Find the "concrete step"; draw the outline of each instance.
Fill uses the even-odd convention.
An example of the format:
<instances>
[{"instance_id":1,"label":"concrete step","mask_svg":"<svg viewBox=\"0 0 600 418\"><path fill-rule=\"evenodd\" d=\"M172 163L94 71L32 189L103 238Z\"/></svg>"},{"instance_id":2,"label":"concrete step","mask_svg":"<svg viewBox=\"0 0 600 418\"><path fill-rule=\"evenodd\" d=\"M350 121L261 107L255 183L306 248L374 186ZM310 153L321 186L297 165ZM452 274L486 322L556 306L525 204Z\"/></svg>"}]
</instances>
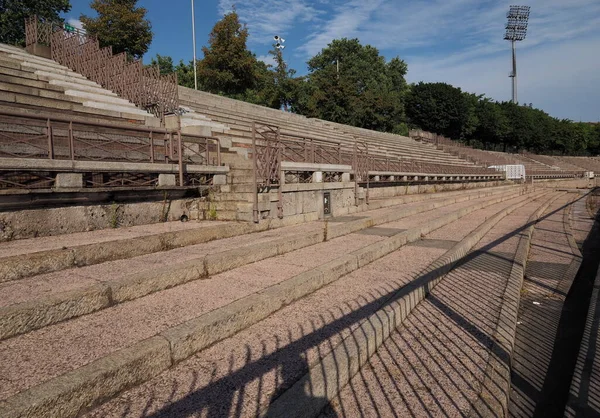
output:
<instances>
[{"instance_id":1,"label":"concrete step","mask_svg":"<svg viewBox=\"0 0 600 418\"><path fill-rule=\"evenodd\" d=\"M34 73L40 77L45 79L49 81L52 80L60 80L69 82L74 83L84 84L92 87L96 87L100 86L96 83L83 77L83 76L78 77L74 77L69 74L61 74L42 70L36 70ZM76 74L75 72L71 74Z\"/></svg>"},{"instance_id":2,"label":"concrete step","mask_svg":"<svg viewBox=\"0 0 600 418\"><path fill-rule=\"evenodd\" d=\"M373 234L357 234L345 236L330 234L328 242L323 242L323 223L315 223L318 233L303 229L306 225L296 227L293 234L281 240L283 230L271 231L274 235L258 241L255 235L247 236L248 245L218 258L233 271L198 280L188 276L170 277L170 289L157 287L159 280L148 281L148 274L158 274L157 263L170 264L169 273L173 273L173 266L186 262L189 268L195 268L189 257L199 256L187 248L177 256L167 256L136 264L128 263L132 270L142 269L139 278L112 290L113 301L125 300L119 307L102 310L55 325L51 329L32 332L0 343L0 350L3 354L3 375L9 383L2 393L5 403L0 403L0 416L20 416L35 405L38 415L54 416L59 405L63 416L75 416L84 405L111 398L128 388L160 375L163 371L214 344L219 345L219 352L224 352L220 341L264 320L270 315L304 320L292 312L302 312L300 301L291 311L276 312L286 305L291 304L367 264L438 228L463 218L469 213L477 214L484 221L490 212L480 211L486 206L499 210L495 200L485 200L466 202L438 210L439 217L432 213L405 216L403 223L411 228L403 233L400 226L396 236L389 237ZM323 299L330 310L332 297L348 295L328 288L330 296ZM278 319L273 332L290 332ZM351 231L349 222L339 222L338 232ZM75 400L67 404L55 401L60 396ZM115 275L104 271L103 276L114 284ZM463 227L475 228L472 215ZM224 241L213 243L229 250L231 245ZM287 254L270 260L269 254L277 255L280 250ZM361 277L361 281L372 289L374 283ZM143 288L146 296L131 300ZM120 415L114 411L105 413L99 410L98 415ZM413 260L416 256L401 256L399 260ZM397 280L401 270L393 270L393 279ZM24 373L24 367L31 367L36 373ZM528 196L520 196L516 201L527 202ZM296 374L305 372L307 366L296 369ZM507 194L506 203L517 204ZM387 210L392 215L399 216L398 210ZM202 265L211 266L208 257ZM273 388L264 395L271 398ZM361 295L363 290L350 287ZM271 247L279 249L274 253L269 252ZM327 354L336 343L321 354ZM218 382L211 380L212 384L222 387ZM76 390L80 395L76 397L71 396ZM337 332L344 328L332 327ZM221 404L225 398L217 397Z\"/></svg>"},{"instance_id":3,"label":"concrete step","mask_svg":"<svg viewBox=\"0 0 600 418\"><path fill-rule=\"evenodd\" d=\"M69 69L66 67L59 66L59 68L48 65L44 63L25 61L23 61L21 65L25 67L31 68L37 71L41 71L59 76L68 77L72 79L77 79L86 80L86 77Z\"/></svg>"},{"instance_id":4,"label":"concrete step","mask_svg":"<svg viewBox=\"0 0 600 418\"><path fill-rule=\"evenodd\" d=\"M20 53L8 53L8 57L16 60L20 60L21 62L29 64L33 64L38 67L32 67L37 69L40 66L51 69L59 71L70 71L68 67L63 66L52 60L46 59L32 55Z\"/></svg>"},{"instance_id":5,"label":"concrete step","mask_svg":"<svg viewBox=\"0 0 600 418\"><path fill-rule=\"evenodd\" d=\"M89 100L97 102L102 102L119 106L135 108L137 107L134 104L127 100L114 95L110 95L102 93L94 93L86 91L82 91L75 89L69 89L64 91L65 95L75 97L86 100Z\"/></svg>"},{"instance_id":6,"label":"concrete step","mask_svg":"<svg viewBox=\"0 0 600 418\"><path fill-rule=\"evenodd\" d=\"M69 89L98 94L109 96L118 97L117 94L109 90L103 88L99 85L93 86L89 84L83 84L75 82L70 82L62 80L50 80L48 83L51 85L55 85L63 88L64 91Z\"/></svg>"},{"instance_id":7,"label":"concrete step","mask_svg":"<svg viewBox=\"0 0 600 418\"><path fill-rule=\"evenodd\" d=\"M89 100L83 102L83 105L88 107L107 110L124 114L133 115L137 115L149 117L153 115L148 112L133 106L120 105L111 103L94 101Z\"/></svg>"},{"instance_id":8,"label":"concrete step","mask_svg":"<svg viewBox=\"0 0 600 418\"><path fill-rule=\"evenodd\" d=\"M60 93L64 93L64 89L59 86L50 85L45 81L41 81L31 78L24 78L19 76L11 75L7 75L1 72L0 73L0 82L8 84L13 86L18 89L20 87L28 88L41 89L52 91ZM10 91L10 86L4 90Z\"/></svg>"},{"instance_id":9,"label":"concrete step","mask_svg":"<svg viewBox=\"0 0 600 418\"><path fill-rule=\"evenodd\" d=\"M0 102L5 102L29 105L43 108L47 108L51 111L55 109L66 110L74 110L92 115L103 115L117 118L139 120L144 121L148 119L148 115L132 114L124 114L120 112L114 111L90 108L76 102L64 101L16 93L0 92Z\"/></svg>"}]
</instances>

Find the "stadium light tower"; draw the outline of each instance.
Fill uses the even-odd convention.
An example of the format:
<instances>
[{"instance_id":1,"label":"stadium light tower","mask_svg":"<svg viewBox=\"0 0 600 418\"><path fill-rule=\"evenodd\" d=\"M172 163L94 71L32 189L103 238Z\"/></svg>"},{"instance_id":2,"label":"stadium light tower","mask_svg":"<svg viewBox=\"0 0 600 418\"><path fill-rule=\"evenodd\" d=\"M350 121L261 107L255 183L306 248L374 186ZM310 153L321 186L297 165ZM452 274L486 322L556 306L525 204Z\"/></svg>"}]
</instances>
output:
<instances>
[{"instance_id":1,"label":"stadium light tower","mask_svg":"<svg viewBox=\"0 0 600 418\"><path fill-rule=\"evenodd\" d=\"M503 39L511 41L512 47L512 71L509 76L512 80L512 102L517 104L517 76L516 53L516 42L524 40L526 36L530 10L530 6L521 6L511 5L507 14L506 34Z\"/></svg>"}]
</instances>

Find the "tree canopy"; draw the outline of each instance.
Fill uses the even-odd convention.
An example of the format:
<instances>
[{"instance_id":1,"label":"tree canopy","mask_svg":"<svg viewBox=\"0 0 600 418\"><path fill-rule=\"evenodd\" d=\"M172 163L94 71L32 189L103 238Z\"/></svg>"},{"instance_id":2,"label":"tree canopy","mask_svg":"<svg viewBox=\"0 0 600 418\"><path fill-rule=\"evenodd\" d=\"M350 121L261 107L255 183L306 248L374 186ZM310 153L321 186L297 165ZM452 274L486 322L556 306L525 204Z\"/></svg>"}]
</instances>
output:
<instances>
[{"instance_id":1,"label":"tree canopy","mask_svg":"<svg viewBox=\"0 0 600 418\"><path fill-rule=\"evenodd\" d=\"M0 0L0 43L3 43L23 46L25 43L25 28L24 24L25 18L36 15L40 18L50 21L60 23L64 23L59 13L68 12L71 8L70 0Z\"/></svg>"},{"instance_id":2,"label":"tree canopy","mask_svg":"<svg viewBox=\"0 0 600 418\"><path fill-rule=\"evenodd\" d=\"M80 20L88 34L96 36L100 43L101 47L112 46L113 55L124 52L130 57L139 58L147 52L153 36L150 22L145 17L147 10L142 7L136 7L137 0L93 0L89 6L98 13L96 17L81 15Z\"/></svg>"},{"instance_id":3,"label":"tree canopy","mask_svg":"<svg viewBox=\"0 0 600 418\"><path fill-rule=\"evenodd\" d=\"M204 58L198 62L198 83L200 89L257 104L290 111L307 116L364 128L407 135L409 128L419 128L462 141L476 147L513 152L523 150L541 153L556 153L576 155L596 154L600 153L600 124L575 123L569 120L559 120L532 106L503 102L496 102L482 95L466 92L450 84L438 82L407 85L405 78L408 70L407 64L397 56L388 61L373 46L361 44L358 39L335 39L307 62L309 74L298 77L285 61L281 50L274 46L270 52L274 63L268 66L247 49L248 31L234 9L216 24L210 34L209 47L203 48ZM182 62L175 66L169 57L158 56L152 61L159 65L162 71L177 71L180 85L193 87L193 65Z\"/></svg>"},{"instance_id":4,"label":"tree canopy","mask_svg":"<svg viewBox=\"0 0 600 418\"><path fill-rule=\"evenodd\" d=\"M401 130L404 122L404 92L406 88L405 76L407 69L406 63L397 58L387 62L377 49L369 45L363 46L358 39L344 39L333 41L319 53L308 61L309 74L303 80L300 91L293 107L296 112L309 116L376 130L387 131Z\"/></svg>"},{"instance_id":5,"label":"tree canopy","mask_svg":"<svg viewBox=\"0 0 600 418\"><path fill-rule=\"evenodd\" d=\"M209 46L201 48L205 56L198 64L198 75L205 90L217 94L222 94L232 96L243 96L247 90L255 88L258 81L258 70L256 57L247 49L246 44L248 36L248 28L240 23L238 15L234 9L215 24L209 36Z\"/></svg>"}]
</instances>

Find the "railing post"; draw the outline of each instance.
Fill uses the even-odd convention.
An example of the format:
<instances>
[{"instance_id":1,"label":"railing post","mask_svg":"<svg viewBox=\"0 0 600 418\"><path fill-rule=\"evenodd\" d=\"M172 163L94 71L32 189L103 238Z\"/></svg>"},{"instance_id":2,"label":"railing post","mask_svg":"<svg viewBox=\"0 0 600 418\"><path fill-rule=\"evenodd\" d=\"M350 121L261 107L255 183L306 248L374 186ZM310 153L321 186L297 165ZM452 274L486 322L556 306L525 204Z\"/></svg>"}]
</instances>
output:
<instances>
[{"instance_id":1,"label":"railing post","mask_svg":"<svg viewBox=\"0 0 600 418\"><path fill-rule=\"evenodd\" d=\"M304 160L305 162L309 162L308 159L308 148L306 138L302 138L303 142L304 154Z\"/></svg>"},{"instance_id":2,"label":"railing post","mask_svg":"<svg viewBox=\"0 0 600 418\"><path fill-rule=\"evenodd\" d=\"M164 151L164 162L167 163L169 162L170 154L171 143L171 139L172 133L168 132L165 132L165 135L163 139Z\"/></svg>"},{"instance_id":3,"label":"railing post","mask_svg":"<svg viewBox=\"0 0 600 418\"><path fill-rule=\"evenodd\" d=\"M216 141L217 155L217 166L221 166L221 152L220 145L220 141L217 137Z\"/></svg>"},{"instance_id":4,"label":"railing post","mask_svg":"<svg viewBox=\"0 0 600 418\"><path fill-rule=\"evenodd\" d=\"M47 127L46 127L48 143L48 158L50 159L54 159L53 138L52 126L51 125L50 119L47 119Z\"/></svg>"},{"instance_id":5,"label":"railing post","mask_svg":"<svg viewBox=\"0 0 600 418\"><path fill-rule=\"evenodd\" d=\"M177 132L178 139L178 143L179 175L179 183L181 187L184 185L183 166L183 150L182 143L181 132L179 129Z\"/></svg>"},{"instance_id":6,"label":"railing post","mask_svg":"<svg viewBox=\"0 0 600 418\"><path fill-rule=\"evenodd\" d=\"M69 132L68 130L69 138L69 147L71 161L75 159L74 143L73 130L73 126L72 122L69 122Z\"/></svg>"},{"instance_id":7,"label":"railing post","mask_svg":"<svg viewBox=\"0 0 600 418\"><path fill-rule=\"evenodd\" d=\"M210 159L209 144L209 140L206 136L205 139L206 154L205 156L206 160L205 160L207 165L210 165Z\"/></svg>"},{"instance_id":8,"label":"railing post","mask_svg":"<svg viewBox=\"0 0 600 418\"><path fill-rule=\"evenodd\" d=\"M282 188L283 185L281 179L281 164L282 150L283 144L280 144L277 148L276 153L277 156L276 171L278 178L278 206L277 204L278 212L278 218L281 219L283 218L283 193ZM279 129L277 134L278 144L279 142Z\"/></svg>"},{"instance_id":9,"label":"railing post","mask_svg":"<svg viewBox=\"0 0 600 418\"><path fill-rule=\"evenodd\" d=\"M254 223L259 223L258 202L258 193L257 176L258 162L256 142L256 122L252 122L252 142L253 164L253 219Z\"/></svg>"},{"instance_id":10,"label":"railing post","mask_svg":"<svg viewBox=\"0 0 600 418\"><path fill-rule=\"evenodd\" d=\"M150 156L150 162L152 163L156 162L154 160L154 148L153 133L151 130L149 134Z\"/></svg>"}]
</instances>

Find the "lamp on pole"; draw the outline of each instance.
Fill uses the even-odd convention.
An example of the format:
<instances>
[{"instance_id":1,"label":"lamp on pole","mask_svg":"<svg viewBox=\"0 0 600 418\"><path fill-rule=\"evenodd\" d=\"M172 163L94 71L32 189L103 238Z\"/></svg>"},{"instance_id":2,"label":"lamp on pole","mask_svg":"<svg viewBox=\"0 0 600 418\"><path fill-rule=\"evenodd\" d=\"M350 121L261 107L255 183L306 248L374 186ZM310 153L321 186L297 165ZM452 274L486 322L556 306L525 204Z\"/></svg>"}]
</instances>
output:
<instances>
[{"instance_id":1,"label":"lamp on pole","mask_svg":"<svg viewBox=\"0 0 600 418\"><path fill-rule=\"evenodd\" d=\"M191 0L192 20L192 26L193 48L193 56L194 78L194 85L196 91L198 89L197 80L196 58L196 47L195 26L195 21L194 4L194 0Z\"/></svg>"},{"instance_id":2,"label":"lamp on pole","mask_svg":"<svg viewBox=\"0 0 600 418\"><path fill-rule=\"evenodd\" d=\"M516 42L524 40L526 36L530 10L530 6L519 6L511 5L507 14L506 34L503 39L511 41L512 49L512 70L509 76L512 80L512 102L517 104L517 76L516 53Z\"/></svg>"}]
</instances>

